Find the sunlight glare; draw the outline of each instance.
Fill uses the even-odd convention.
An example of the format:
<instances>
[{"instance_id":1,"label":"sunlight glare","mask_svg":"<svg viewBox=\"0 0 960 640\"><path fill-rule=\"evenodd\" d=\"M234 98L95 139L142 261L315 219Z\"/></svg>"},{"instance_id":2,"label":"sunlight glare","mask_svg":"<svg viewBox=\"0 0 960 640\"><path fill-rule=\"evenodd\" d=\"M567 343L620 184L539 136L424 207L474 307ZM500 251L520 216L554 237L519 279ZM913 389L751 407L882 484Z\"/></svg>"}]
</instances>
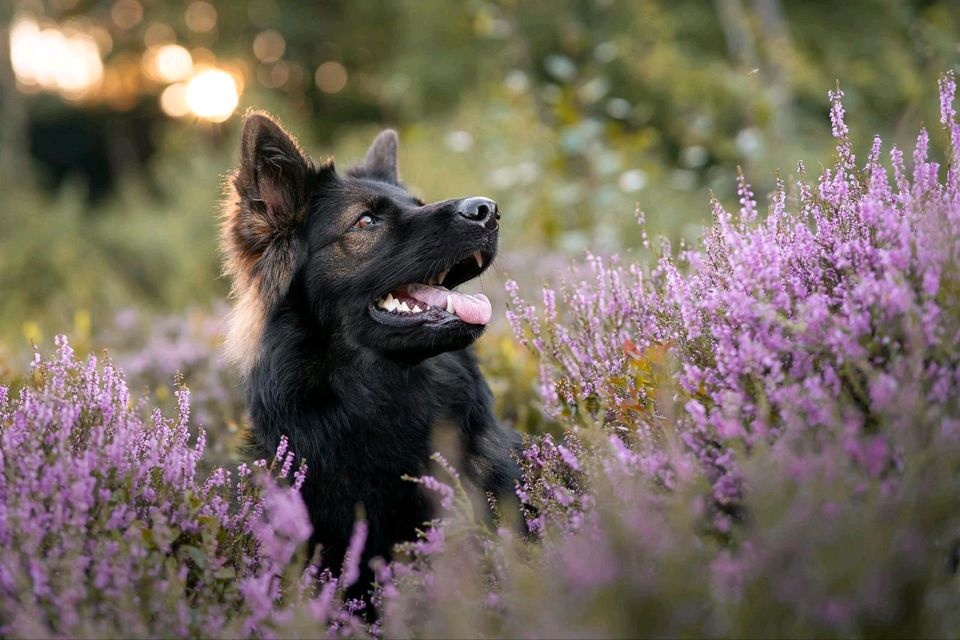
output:
<instances>
[{"instance_id":1,"label":"sunlight glare","mask_svg":"<svg viewBox=\"0 0 960 640\"><path fill-rule=\"evenodd\" d=\"M146 71L149 76L160 82L169 83L180 81L188 77L193 69L193 60L189 51L181 45L173 44L167 44L149 49L144 58Z\"/></svg>"},{"instance_id":2,"label":"sunlight glare","mask_svg":"<svg viewBox=\"0 0 960 640\"><path fill-rule=\"evenodd\" d=\"M236 81L230 73L217 69L209 69L199 73L191 78L186 86L186 103L190 110L201 118L215 122L225 121L233 112L239 103L239 89Z\"/></svg>"},{"instance_id":3,"label":"sunlight glare","mask_svg":"<svg viewBox=\"0 0 960 640\"><path fill-rule=\"evenodd\" d=\"M26 87L59 92L68 99L82 98L102 81L104 73L99 47L95 38L89 34L75 30L63 31L54 27L41 28L37 21L30 18L21 18L14 23L10 33L10 45L11 65L18 82Z\"/></svg>"}]
</instances>

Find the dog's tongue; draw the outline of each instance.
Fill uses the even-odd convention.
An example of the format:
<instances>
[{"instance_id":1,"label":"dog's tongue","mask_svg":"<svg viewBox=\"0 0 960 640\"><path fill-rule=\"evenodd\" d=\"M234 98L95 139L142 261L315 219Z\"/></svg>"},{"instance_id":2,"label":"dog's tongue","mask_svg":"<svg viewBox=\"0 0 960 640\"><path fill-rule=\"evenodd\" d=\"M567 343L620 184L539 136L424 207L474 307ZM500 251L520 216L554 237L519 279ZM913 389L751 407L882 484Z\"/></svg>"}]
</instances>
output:
<instances>
[{"instance_id":1,"label":"dog's tongue","mask_svg":"<svg viewBox=\"0 0 960 640\"><path fill-rule=\"evenodd\" d=\"M448 309L448 298L455 315L468 324L489 324L492 314L491 303L484 294L464 294L441 287L422 284L409 285L406 292L415 299L435 307L443 309Z\"/></svg>"}]
</instances>

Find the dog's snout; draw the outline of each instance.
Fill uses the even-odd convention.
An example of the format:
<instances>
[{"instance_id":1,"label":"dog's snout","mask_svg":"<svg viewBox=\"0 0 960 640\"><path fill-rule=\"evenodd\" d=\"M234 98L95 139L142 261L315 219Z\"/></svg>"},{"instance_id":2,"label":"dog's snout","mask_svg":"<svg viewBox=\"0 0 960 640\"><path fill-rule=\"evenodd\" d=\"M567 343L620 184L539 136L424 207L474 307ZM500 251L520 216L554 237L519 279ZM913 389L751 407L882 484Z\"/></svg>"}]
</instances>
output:
<instances>
[{"instance_id":1,"label":"dog's snout","mask_svg":"<svg viewBox=\"0 0 960 640\"><path fill-rule=\"evenodd\" d=\"M488 198L482 197L472 197L461 201L456 212L465 219L481 224L489 228L495 228L500 217L499 211L496 202Z\"/></svg>"}]
</instances>

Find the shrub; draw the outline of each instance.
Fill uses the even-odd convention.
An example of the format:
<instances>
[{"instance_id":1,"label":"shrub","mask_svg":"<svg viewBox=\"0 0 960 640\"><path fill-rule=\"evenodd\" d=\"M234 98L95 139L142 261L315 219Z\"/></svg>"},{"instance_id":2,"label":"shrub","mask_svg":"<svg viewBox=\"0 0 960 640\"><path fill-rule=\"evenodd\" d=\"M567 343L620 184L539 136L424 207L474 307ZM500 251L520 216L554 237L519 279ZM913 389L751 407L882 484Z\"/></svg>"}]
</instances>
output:
<instances>
[{"instance_id":1,"label":"shrub","mask_svg":"<svg viewBox=\"0 0 960 640\"><path fill-rule=\"evenodd\" d=\"M839 91L829 93L838 160L811 186L801 164L796 191L789 196L782 182L772 197L768 215L762 218L747 182L739 177L740 210L732 215L714 201L714 222L698 248L686 247L675 257L666 245L654 269L592 256L557 289L544 288L541 309L524 301L512 283L509 318L519 339L540 357L542 402L582 442L583 496L536 500L533 513L548 513L564 500L577 508L554 527L566 533L544 545L543 557L590 557L584 568L596 581L586 590L562 572L577 562L557 560L550 575L536 574L545 586L523 595L524 605L569 599L550 610L568 621L549 629L637 634L796 635L954 634L958 524L954 515L960 408L960 133L953 107L955 81L949 73L940 83L942 123L951 144L946 172L927 157L928 133L920 131L909 173L899 148L890 150L890 171L881 164L881 140L875 139L864 167L856 165ZM643 611L650 616L602 622L575 600L602 597L617 611ZM547 477L547 495L563 496L562 471L528 473L526 479Z\"/></svg>"},{"instance_id":2,"label":"shrub","mask_svg":"<svg viewBox=\"0 0 960 640\"><path fill-rule=\"evenodd\" d=\"M272 465L237 469L237 484L220 468L201 484L196 474L205 436L189 443L187 390L178 390L178 417L143 420L114 367L78 362L63 339L55 360L36 359L32 380L15 401L0 387L0 632L6 635L192 635L273 636L331 635L553 637L728 636L956 637L960 624L960 351L960 132L952 107L956 84L950 74L941 81L941 107L952 153L944 176L926 156L928 136L921 132L910 174L898 149L891 150L892 180L880 161L879 139L862 169L855 163L838 91L830 93L838 159L812 187L802 176L792 196L780 185L764 218L742 176L740 210L732 215L714 202L715 220L699 247L664 253L652 269L594 256L559 289L544 289L542 308L525 303L511 284L511 320L519 339L539 357L541 401L565 432L528 439L518 491L528 532L519 533L506 510L492 524L441 457L437 475L410 479L439 494L443 512L389 564L377 562L373 625L361 621L362 602L343 602L342 590L354 580L367 525L358 521L340 581L302 556L309 529L297 490L301 468L287 487L290 455L283 443Z\"/></svg>"},{"instance_id":3,"label":"shrub","mask_svg":"<svg viewBox=\"0 0 960 640\"><path fill-rule=\"evenodd\" d=\"M178 374L190 390L193 421L207 432L207 447L200 463L203 470L236 463L240 457L245 416L241 382L235 371L224 362L222 351L227 310L222 303L209 310L195 307L179 314L153 315L132 309L120 310L110 324L96 336L97 343L108 347L113 361L124 373L133 392L149 392L164 411L175 410L176 399L170 384Z\"/></svg>"},{"instance_id":4,"label":"shrub","mask_svg":"<svg viewBox=\"0 0 960 640\"><path fill-rule=\"evenodd\" d=\"M907 428L926 415L944 429L954 429L958 394L956 342L960 339L960 200L960 135L953 112L954 78L948 74L941 83L942 122L950 138L951 157L943 183L938 178L939 165L927 159L928 133L920 131L909 175L899 148L891 149L892 183L881 161L881 141L876 137L864 168L857 168L838 90L830 93L832 129L837 141L837 162L822 173L815 187L808 184L801 164L796 192L790 202L781 180L766 218L760 219L755 199L742 176L739 181L740 209L734 216L714 201L714 221L699 249L685 249L675 259L667 246L655 269L646 274L637 266L589 256L586 267L593 280L544 289L542 314L521 300L513 286L511 321L520 339L542 357L542 395L549 410L574 419L626 425L648 434L658 432L655 391L663 388L670 363L678 367L679 395L685 398L682 421L690 423L682 437L710 469L716 501L723 506L739 499L739 481L731 474L737 452L775 441L783 434L813 434L843 440L852 457L871 475L881 475L897 465L898 455L881 423Z\"/></svg>"},{"instance_id":5,"label":"shrub","mask_svg":"<svg viewBox=\"0 0 960 640\"><path fill-rule=\"evenodd\" d=\"M196 471L205 446L204 431L191 438L189 392L182 385L177 391L178 415L168 420L156 409L147 422L128 391L123 375L111 364L77 360L65 338L57 338L58 352L51 360L35 357L31 382L11 399L7 387L0 387L0 630L9 636L209 636L268 635L276 623L293 624L306 615L312 629L360 623L334 600L336 580L314 581L318 569L311 565L304 574L303 544L310 534L309 520L298 491L305 469L291 470L292 456L282 444L268 470L265 461L231 471L218 467L204 480Z\"/></svg>"}]
</instances>

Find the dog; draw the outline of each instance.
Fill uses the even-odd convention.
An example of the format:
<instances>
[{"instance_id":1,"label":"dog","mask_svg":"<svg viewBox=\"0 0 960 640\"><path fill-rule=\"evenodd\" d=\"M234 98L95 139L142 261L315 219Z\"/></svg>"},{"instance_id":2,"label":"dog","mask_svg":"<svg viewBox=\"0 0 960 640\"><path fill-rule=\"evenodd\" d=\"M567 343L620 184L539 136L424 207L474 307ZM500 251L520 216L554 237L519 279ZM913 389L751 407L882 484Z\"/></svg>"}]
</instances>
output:
<instances>
[{"instance_id":1,"label":"dog","mask_svg":"<svg viewBox=\"0 0 960 640\"><path fill-rule=\"evenodd\" d=\"M411 195L399 181L397 133L388 129L378 135L361 163L340 174L331 159L315 164L279 122L259 111L244 117L240 165L230 176L221 233L226 272L232 280L234 304L228 323L226 350L243 375L254 456L270 459L285 434L293 451L308 462L308 470L302 493L313 525L312 544L321 546L323 564L336 573L342 564L359 508L368 522L368 535L361 559L364 587L373 580L368 561L377 555L389 560L395 543L414 539L418 528L437 515L435 504L419 485L403 478L427 473L438 432L452 438L463 476L477 489L501 498L512 497L520 472L514 456L521 444L520 435L495 421L492 394L480 371L472 347L492 316L487 297L454 291L489 268L497 253L500 213L496 202L481 196L426 203Z\"/></svg>"}]
</instances>

